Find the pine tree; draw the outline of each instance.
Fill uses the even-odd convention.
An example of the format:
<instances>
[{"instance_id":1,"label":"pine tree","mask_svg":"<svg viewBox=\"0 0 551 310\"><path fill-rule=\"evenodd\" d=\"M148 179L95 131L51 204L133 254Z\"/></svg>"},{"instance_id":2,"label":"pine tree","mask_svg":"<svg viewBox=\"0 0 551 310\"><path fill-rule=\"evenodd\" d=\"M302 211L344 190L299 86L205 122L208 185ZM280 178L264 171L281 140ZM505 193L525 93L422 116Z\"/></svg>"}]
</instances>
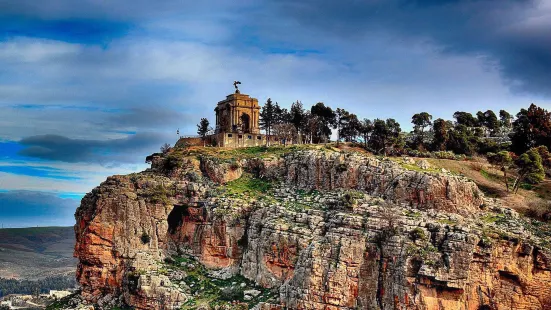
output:
<instances>
[{"instance_id":1,"label":"pine tree","mask_svg":"<svg viewBox=\"0 0 551 310\"><path fill-rule=\"evenodd\" d=\"M502 151L496 154L492 153L488 153L487 156L490 163L495 166L503 172L504 176L504 184L505 182L507 192L509 192L509 187L507 175L507 170L509 169L513 162L511 155L508 151Z\"/></svg>"},{"instance_id":2,"label":"pine tree","mask_svg":"<svg viewBox=\"0 0 551 310\"><path fill-rule=\"evenodd\" d=\"M298 134L302 135L303 133L304 135L304 131L306 124L306 118L307 116L302 104L300 101L296 101L291 105L290 114L290 121L293 125Z\"/></svg>"},{"instance_id":3,"label":"pine tree","mask_svg":"<svg viewBox=\"0 0 551 310\"><path fill-rule=\"evenodd\" d=\"M267 135L266 140L267 145L269 145L270 138L272 126L273 126L276 120L276 111L275 107L270 98L269 97L266 103L262 108L259 116L260 116L259 124L261 128L265 130Z\"/></svg>"},{"instance_id":4,"label":"pine tree","mask_svg":"<svg viewBox=\"0 0 551 310\"><path fill-rule=\"evenodd\" d=\"M415 148L418 148L424 145L424 129L432 124L432 116L426 112L422 112L413 115L411 123L414 125L414 143Z\"/></svg>"},{"instance_id":5,"label":"pine tree","mask_svg":"<svg viewBox=\"0 0 551 310\"><path fill-rule=\"evenodd\" d=\"M201 120L199 124L197 124L197 132L200 137L201 135L201 138L203 142L203 146L205 146L206 142L206 138L207 134L212 128L209 127L210 124L207 118L201 118Z\"/></svg>"},{"instance_id":6,"label":"pine tree","mask_svg":"<svg viewBox=\"0 0 551 310\"><path fill-rule=\"evenodd\" d=\"M313 142L316 143L324 142L328 141L330 136L332 132L330 127L334 126L335 120L335 113L330 107L326 106L321 101L315 105L311 107L311 115L317 119L318 126L317 130L313 134Z\"/></svg>"},{"instance_id":7,"label":"pine tree","mask_svg":"<svg viewBox=\"0 0 551 310\"><path fill-rule=\"evenodd\" d=\"M520 154L529 150L530 148L543 145L551 149L551 113L544 109L531 104L528 110L523 109L517 114L517 118L513 123L513 132L511 135L511 148L516 154Z\"/></svg>"}]
</instances>

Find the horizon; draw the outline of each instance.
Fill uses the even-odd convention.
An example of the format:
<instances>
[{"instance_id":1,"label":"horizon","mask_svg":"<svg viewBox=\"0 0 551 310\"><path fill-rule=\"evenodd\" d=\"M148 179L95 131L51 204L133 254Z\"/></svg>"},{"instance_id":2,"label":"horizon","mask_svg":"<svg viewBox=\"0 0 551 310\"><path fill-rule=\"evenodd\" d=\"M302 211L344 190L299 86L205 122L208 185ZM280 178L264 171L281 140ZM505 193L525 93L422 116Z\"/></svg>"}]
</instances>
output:
<instances>
[{"instance_id":1,"label":"horizon","mask_svg":"<svg viewBox=\"0 0 551 310\"><path fill-rule=\"evenodd\" d=\"M182 135L195 134L197 123L205 116L213 125L215 104L233 92L233 80L243 81L240 90L263 103L269 98L286 108L299 99L307 108L320 101L334 109L340 107L358 115L360 119L395 118L404 131L410 131L412 114L426 111L436 118L452 120L454 111L471 112L505 109L513 115L533 103L548 110L551 106L551 56L547 35L551 29L551 2L542 0L468 1L445 1L407 0L334 3L330 1L272 1L229 3L218 0L196 2L167 1L163 3L122 1L107 4L56 0L54 5L40 5L31 0L0 3L0 64L2 68L0 94L0 210L2 225L74 225L73 214L82 197L111 175L138 172L148 167L144 161L146 156L159 150L163 143L175 144L177 128Z\"/></svg>"}]
</instances>

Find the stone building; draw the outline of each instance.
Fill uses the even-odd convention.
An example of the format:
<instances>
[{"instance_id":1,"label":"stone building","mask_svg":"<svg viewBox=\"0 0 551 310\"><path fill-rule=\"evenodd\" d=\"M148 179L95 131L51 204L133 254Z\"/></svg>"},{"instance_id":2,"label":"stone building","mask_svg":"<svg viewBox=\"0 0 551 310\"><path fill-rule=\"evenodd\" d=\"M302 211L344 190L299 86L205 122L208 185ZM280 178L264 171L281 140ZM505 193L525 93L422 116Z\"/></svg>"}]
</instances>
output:
<instances>
[{"instance_id":1,"label":"stone building","mask_svg":"<svg viewBox=\"0 0 551 310\"><path fill-rule=\"evenodd\" d=\"M260 146L266 144L267 135L261 134L259 121L260 117L260 107L257 99L245 94L241 94L237 86L240 82L234 82L235 89L235 93L226 96L226 99L218 102L214 110L216 118L214 133L208 136L209 144L214 144L220 147L229 147L233 148L242 147ZM181 138L177 144L185 143L187 145L196 145L198 146L203 144L202 140L196 136ZM280 144L275 137L271 136L270 144Z\"/></svg>"},{"instance_id":2,"label":"stone building","mask_svg":"<svg viewBox=\"0 0 551 310\"><path fill-rule=\"evenodd\" d=\"M221 147L242 147L257 146L266 144L266 136L260 133L259 117L260 115L260 107L257 99L245 94L241 94L236 87L236 92L227 96L226 99L219 102L214 110L216 115L216 124L214 136L217 145Z\"/></svg>"}]
</instances>

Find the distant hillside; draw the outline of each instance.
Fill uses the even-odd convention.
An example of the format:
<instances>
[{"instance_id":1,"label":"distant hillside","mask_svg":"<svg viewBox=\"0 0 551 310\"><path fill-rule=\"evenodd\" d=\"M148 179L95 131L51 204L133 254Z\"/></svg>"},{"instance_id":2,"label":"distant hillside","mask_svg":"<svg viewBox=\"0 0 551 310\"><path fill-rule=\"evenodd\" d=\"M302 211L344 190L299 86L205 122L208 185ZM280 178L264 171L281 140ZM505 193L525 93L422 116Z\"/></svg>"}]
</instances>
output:
<instances>
[{"instance_id":1,"label":"distant hillside","mask_svg":"<svg viewBox=\"0 0 551 310\"><path fill-rule=\"evenodd\" d=\"M34 227L32 228L16 228L0 229L0 278L6 278L29 279L37 279L51 276L64 275L71 275L75 272L77 261L72 256L75 239L73 227Z\"/></svg>"}]
</instances>

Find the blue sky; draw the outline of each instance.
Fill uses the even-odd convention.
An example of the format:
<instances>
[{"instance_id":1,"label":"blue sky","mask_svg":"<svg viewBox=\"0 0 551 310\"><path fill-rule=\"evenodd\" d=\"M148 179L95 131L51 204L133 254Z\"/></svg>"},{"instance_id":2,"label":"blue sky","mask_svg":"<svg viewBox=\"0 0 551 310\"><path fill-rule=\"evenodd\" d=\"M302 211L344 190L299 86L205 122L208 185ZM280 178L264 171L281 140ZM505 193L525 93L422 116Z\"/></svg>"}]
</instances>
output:
<instances>
[{"instance_id":1,"label":"blue sky","mask_svg":"<svg viewBox=\"0 0 551 310\"><path fill-rule=\"evenodd\" d=\"M175 143L176 129L192 135L201 116L213 119L213 106L233 90L232 82L240 79L242 91L264 102L269 97L286 107L298 99L308 106L321 101L333 107L342 107L366 118L396 118L409 131L411 115L424 111L449 120L455 111L505 110L514 113L533 102L548 109L551 105L551 0L444 0L371 0L361 1L303 0L228 1L222 0L192 1L144 1L51 0L47 3L31 0L0 0L0 196L0 221L4 226L69 225L80 197L111 175L144 170L144 157L158 150L163 143Z\"/></svg>"}]
</instances>

